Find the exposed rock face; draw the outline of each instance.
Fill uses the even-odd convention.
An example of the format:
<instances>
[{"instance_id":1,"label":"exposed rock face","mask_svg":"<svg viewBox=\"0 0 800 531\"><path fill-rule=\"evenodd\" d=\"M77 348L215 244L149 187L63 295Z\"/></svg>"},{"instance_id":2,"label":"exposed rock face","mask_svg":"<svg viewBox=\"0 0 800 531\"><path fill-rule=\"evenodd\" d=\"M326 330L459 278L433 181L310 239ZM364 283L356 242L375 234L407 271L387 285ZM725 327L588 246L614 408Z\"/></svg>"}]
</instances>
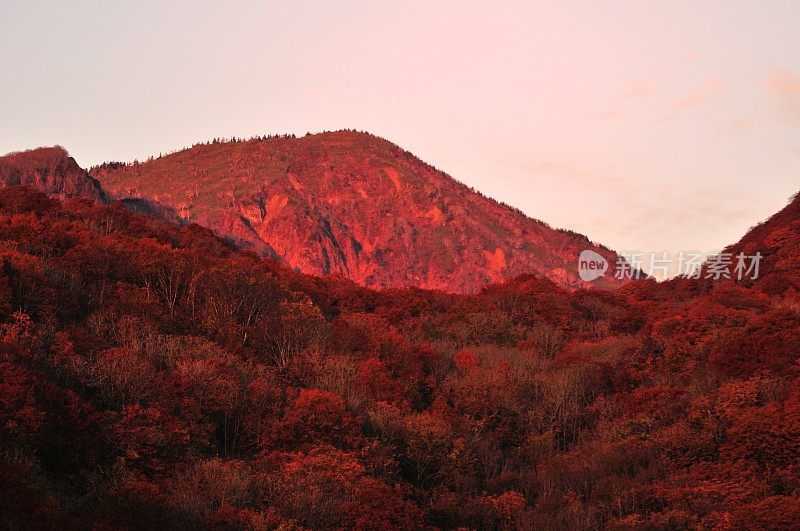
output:
<instances>
[{"instance_id":1,"label":"exposed rock face","mask_svg":"<svg viewBox=\"0 0 800 531\"><path fill-rule=\"evenodd\" d=\"M77 164L61 146L53 146L9 154L0 158L0 187L16 185L28 185L36 188L62 200L73 198L84 197L99 201L103 199L103 193L98 182Z\"/></svg>"},{"instance_id":2,"label":"exposed rock face","mask_svg":"<svg viewBox=\"0 0 800 531\"><path fill-rule=\"evenodd\" d=\"M490 200L387 141L364 133L341 131L297 138L285 137L204 144L139 164L107 164L91 170L106 192L117 198L139 197L168 207L186 220L206 226L258 252L281 259L294 268L316 275L341 274L365 286L379 288L413 286L457 292L474 292L488 284L524 274L541 274L570 289L584 285L577 275L577 257L582 249L593 249L614 263L616 254L573 232L556 230L509 207ZM594 282L599 287L611 287L617 283L610 274Z\"/></svg>"}]
</instances>

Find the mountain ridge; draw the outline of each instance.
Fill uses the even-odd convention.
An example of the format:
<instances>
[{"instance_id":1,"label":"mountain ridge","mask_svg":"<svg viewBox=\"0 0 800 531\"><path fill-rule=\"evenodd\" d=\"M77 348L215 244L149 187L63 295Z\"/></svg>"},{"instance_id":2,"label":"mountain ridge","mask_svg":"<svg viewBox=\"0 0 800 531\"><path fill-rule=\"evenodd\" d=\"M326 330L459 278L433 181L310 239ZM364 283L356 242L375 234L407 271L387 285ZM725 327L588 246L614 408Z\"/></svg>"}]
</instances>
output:
<instances>
[{"instance_id":1,"label":"mountain ridge","mask_svg":"<svg viewBox=\"0 0 800 531\"><path fill-rule=\"evenodd\" d=\"M280 259L295 269L315 275L341 274L367 287L382 288L412 286L458 292L474 292L488 284L531 273L544 276L569 289L587 286L577 275L577 256L583 249L593 249L613 264L618 257L614 252L573 231L552 228L545 222L528 217L517 209L492 200L385 139L367 133L336 131L300 137L282 136L204 143L144 162L102 164L89 171L115 199L143 198L173 209L183 220L204 225L263 255ZM613 287L621 283L609 275L593 283L597 287Z\"/></svg>"},{"instance_id":2,"label":"mountain ridge","mask_svg":"<svg viewBox=\"0 0 800 531\"><path fill-rule=\"evenodd\" d=\"M23 151L13 152L0 157L0 187L19 185L30 185L60 199L88 198L94 200L102 201L105 197L98 181L90 176L68 153L62 146L52 146Z\"/></svg>"}]
</instances>

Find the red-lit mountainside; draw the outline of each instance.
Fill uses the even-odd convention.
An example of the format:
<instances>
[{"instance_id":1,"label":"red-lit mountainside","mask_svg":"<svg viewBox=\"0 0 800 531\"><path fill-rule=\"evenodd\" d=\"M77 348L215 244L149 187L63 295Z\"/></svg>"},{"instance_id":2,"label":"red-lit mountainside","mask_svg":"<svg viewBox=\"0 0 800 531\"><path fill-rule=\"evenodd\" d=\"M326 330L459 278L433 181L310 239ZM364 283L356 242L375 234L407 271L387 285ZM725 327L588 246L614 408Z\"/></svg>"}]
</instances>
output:
<instances>
[{"instance_id":1,"label":"red-lit mountainside","mask_svg":"<svg viewBox=\"0 0 800 531\"><path fill-rule=\"evenodd\" d=\"M736 244L725 250L735 256L742 253L750 257L757 252L761 254L759 276L754 282L764 291L770 293L782 293L789 284L800 290L800 286L792 283L800 277L800 193L797 193L787 206L764 222L754 227Z\"/></svg>"},{"instance_id":2,"label":"red-lit mountainside","mask_svg":"<svg viewBox=\"0 0 800 531\"><path fill-rule=\"evenodd\" d=\"M576 233L554 229L513 209L483 196L386 140L364 133L342 131L295 138L287 136L203 144L139 164L108 163L90 171L113 198L143 198L175 213L182 219L202 225L261 254L280 258L296 270L315 275L340 274L364 286L378 288L409 286L463 293L477 291L485 285L525 274L538 274L570 289L584 286L577 274L577 256L583 249L592 249L606 257L613 269L617 255ZM618 283L610 271L594 285L609 288Z\"/></svg>"},{"instance_id":3,"label":"red-lit mountainside","mask_svg":"<svg viewBox=\"0 0 800 531\"><path fill-rule=\"evenodd\" d=\"M89 198L95 200L100 200L104 197L99 183L77 164L61 146L56 146L9 154L0 158L0 187L16 185L29 185L60 199L80 198Z\"/></svg>"}]
</instances>

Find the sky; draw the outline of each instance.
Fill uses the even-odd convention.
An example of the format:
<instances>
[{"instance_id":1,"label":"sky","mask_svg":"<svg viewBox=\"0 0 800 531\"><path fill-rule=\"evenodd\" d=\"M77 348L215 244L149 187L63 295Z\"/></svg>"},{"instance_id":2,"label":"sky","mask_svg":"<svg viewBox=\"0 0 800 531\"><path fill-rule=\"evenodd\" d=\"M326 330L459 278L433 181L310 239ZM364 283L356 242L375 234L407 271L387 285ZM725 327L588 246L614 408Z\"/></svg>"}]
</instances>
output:
<instances>
[{"instance_id":1,"label":"sky","mask_svg":"<svg viewBox=\"0 0 800 531\"><path fill-rule=\"evenodd\" d=\"M631 252L715 251L738 240L750 227L782 208L800 187L800 1L720 1L398 2L304 1L282 2L33 1L3 0L0 15L0 153L59 143L82 165L142 159L216 137L315 132L348 128L368 131L392 141L464 183L553 226L575 230L611 248Z\"/></svg>"}]
</instances>

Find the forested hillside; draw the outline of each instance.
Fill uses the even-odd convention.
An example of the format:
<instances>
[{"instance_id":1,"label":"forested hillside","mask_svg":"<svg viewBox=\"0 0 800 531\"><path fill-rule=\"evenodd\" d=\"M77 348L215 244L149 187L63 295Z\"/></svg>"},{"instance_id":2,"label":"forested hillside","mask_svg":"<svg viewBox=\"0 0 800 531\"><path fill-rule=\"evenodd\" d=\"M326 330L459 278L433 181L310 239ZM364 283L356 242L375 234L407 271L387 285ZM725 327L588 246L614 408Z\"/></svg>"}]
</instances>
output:
<instances>
[{"instance_id":1,"label":"forested hillside","mask_svg":"<svg viewBox=\"0 0 800 531\"><path fill-rule=\"evenodd\" d=\"M127 210L122 205L76 200L63 204L27 187L13 186L0 191L0 526L13 528L150 529L203 527L219 529L330 528L393 529L477 527L481 529L692 528L737 529L793 528L800 519L800 299L798 201L742 241L749 251L764 252L763 276L755 283L685 279L633 282L613 292L590 290L564 291L548 279L524 276L488 287L471 296L414 289L371 291L340 277L317 278L294 273L278 263L237 250L198 225L177 226Z\"/></svg>"}]
</instances>

